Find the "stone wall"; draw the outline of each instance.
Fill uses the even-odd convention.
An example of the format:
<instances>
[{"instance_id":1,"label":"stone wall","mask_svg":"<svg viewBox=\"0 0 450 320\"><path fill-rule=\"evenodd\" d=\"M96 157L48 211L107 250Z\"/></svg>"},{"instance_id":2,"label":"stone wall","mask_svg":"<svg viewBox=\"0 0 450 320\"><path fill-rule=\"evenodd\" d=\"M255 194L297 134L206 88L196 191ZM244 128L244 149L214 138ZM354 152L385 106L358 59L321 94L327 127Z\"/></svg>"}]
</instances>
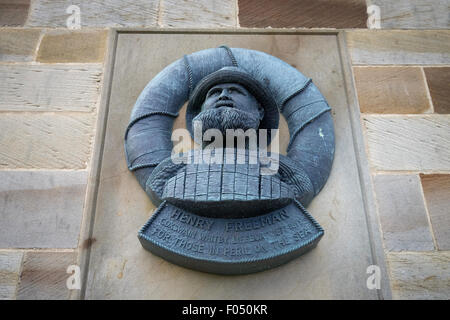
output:
<instances>
[{"instance_id":1,"label":"stone wall","mask_svg":"<svg viewBox=\"0 0 450 320\"><path fill-rule=\"evenodd\" d=\"M365 28L367 5L375 4L381 8L381 29L449 29L448 1L393 1L378 0L306 1L301 8L294 0L275 7L271 1L236 0L218 1L196 0L178 1L170 0L96 1L78 0L0 0L0 66L0 181L0 224L3 228L0 237L0 299L70 298L65 285L67 266L74 263L82 245L79 240L86 202L94 145L110 27L219 28L233 29L242 27L335 28ZM450 78L450 31L377 31L358 30L345 33L353 68L354 81L361 111L361 119L377 203L377 210L385 247L394 298L450 298L450 210L450 97L448 86ZM67 20L71 14L66 11L72 3L80 8L81 30L67 30Z\"/></svg>"}]
</instances>

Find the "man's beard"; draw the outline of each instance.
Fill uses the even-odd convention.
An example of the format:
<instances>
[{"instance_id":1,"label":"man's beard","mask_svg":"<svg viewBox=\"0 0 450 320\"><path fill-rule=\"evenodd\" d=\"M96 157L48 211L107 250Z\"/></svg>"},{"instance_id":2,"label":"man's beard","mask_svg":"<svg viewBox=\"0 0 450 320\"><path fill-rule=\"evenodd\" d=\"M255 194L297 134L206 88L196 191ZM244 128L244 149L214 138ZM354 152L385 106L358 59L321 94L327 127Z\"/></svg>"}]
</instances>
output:
<instances>
[{"instance_id":1,"label":"man's beard","mask_svg":"<svg viewBox=\"0 0 450 320\"><path fill-rule=\"evenodd\" d=\"M244 111L235 108L225 107L219 107L221 108L210 109L200 112L192 121L202 121L202 135L209 129L217 129L221 131L223 135L226 135L226 129L242 129L245 131L248 129L258 129L260 123L259 112L257 115Z\"/></svg>"}]
</instances>

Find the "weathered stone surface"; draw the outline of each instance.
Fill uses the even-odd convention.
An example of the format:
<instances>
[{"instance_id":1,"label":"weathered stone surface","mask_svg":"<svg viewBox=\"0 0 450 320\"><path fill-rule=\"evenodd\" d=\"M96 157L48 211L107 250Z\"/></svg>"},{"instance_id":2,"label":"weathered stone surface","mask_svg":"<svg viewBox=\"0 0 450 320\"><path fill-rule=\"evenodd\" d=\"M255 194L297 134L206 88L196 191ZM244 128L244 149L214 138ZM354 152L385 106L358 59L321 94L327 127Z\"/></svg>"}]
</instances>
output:
<instances>
[{"instance_id":1,"label":"weathered stone surface","mask_svg":"<svg viewBox=\"0 0 450 320\"><path fill-rule=\"evenodd\" d=\"M348 298L377 299L377 292L366 288L366 267L373 264L353 142L353 137L348 112L348 103L344 88L340 57L335 36L229 34L127 34L119 36L111 93L103 157L93 233L96 241L92 244L86 294L87 299L101 298L204 299L255 299ZM236 277L228 277L202 273L176 266L144 250L137 239L137 232L146 221L154 207L126 165L123 144L124 132L129 120L131 109L144 86L167 65L185 54L224 44L233 47L241 47L263 51L285 60L312 78L335 112L336 152L331 174L324 188L307 209L325 230L325 235L315 249L300 258L280 267L265 272ZM180 115L175 125L184 127L184 117ZM287 131L286 126L281 126L280 137L285 138ZM136 61L148 61L141 64Z\"/></svg>"},{"instance_id":2,"label":"weathered stone surface","mask_svg":"<svg viewBox=\"0 0 450 320\"><path fill-rule=\"evenodd\" d=\"M223 1L217 0L185 0L181 2L176 0L164 0L160 2L160 10L161 14L160 21L161 26L166 27L216 28L219 27L237 27L236 8L236 0L227 0Z\"/></svg>"},{"instance_id":3,"label":"weathered stone surface","mask_svg":"<svg viewBox=\"0 0 450 320\"><path fill-rule=\"evenodd\" d=\"M390 268L393 299L449 299L450 295L450 252L429 252L425 253L387 253Z\"/></svg>"},{"instance_id":4,"label":"weathered stone surface","mask_svg":"<svg viewBox=\"0 0 450 320\"><path fill-rule=\"evenodd\" d=\"M2 228L0 235L0 248L77 248L78 239L83 211L87 181L87 171L0 171L0 176L2 183L0 187L0 201L1 205L0 218L0 224Z\"/></svg>"},{"instance_id":5,"label":"weathered stone surface","mask_svg":"<svg viewBox=\"0 0 450 320\"><path fill-rule=\"evenodd\" d=\"M0 109L2 111L80 111L89 112L95 109L99 98L100 84L102 72L102 68L101 64L80 64L77 65L0 65L0 72Z\"/></svg>"},{"instance_id":6,"label":"weathered stone surface","mask_svg":"<svg viewBox=\"0 0 450 320\"><path fill-rule=\"evenodd\" d=\"M19 288L17 295L17 299L22 300L46 300L50 299L59 300L69 299L70 290L67 287L66 282L70 275L66 272L68 267L76 263L76 252L27 252L24 259L23 270L21 276Z\"/></svg>"},{"instance_id":7,"label":"weathered stone surface","mask_svg":"<svg viewBox=\"0 0 450 320\"><path fill-rule=\"evenodd\" d=\"M362 65L397 64L422 64L426 65L437 64L446 64L450 63L450 30L385 30L360 30L346 32L347 38L347 43L353 64Z\"/></svg>"},{"instance_id":8,"label":"weathered stone surface","mask_svg":"<svg viewBox=\"0 0 450 320\"><path fill-rule=\"evenodd\" d=\"M93 62L103 62L106 47L107 31L105 30L70 31L62 30L56 31L48 31L44 36L41 42L37 56L37 61L47 63L61 63L68 62L72 63Z\"/></svg>"},{"instance_id":9,"label":"weathered stone surface","mask_svg":"<svg viewBox=\"0 0 450 320\"><path fill-rule=\"evenodd\" d=\"M0 125L2 129L0 133L0 168L5 169L86 169L90 158L95 114L85 113L3 113L0 119Z\"/></svg>"},{"instance_id":10,"label":"weathered stone surface","mask_svg":"<svg viewBox=\"0 0 450 320\"><path fill-rule=\"evenodd\" d=\"M0 251L0 300L13 299L15 298L19 279L19 274L23 256L23 252L15 252L11 251L5 252Z\"/></svg>"},{"instance_id":11,"label":"weathered stone surface","mask_svg":"<svg viewBox=\"0 0 450 320\"><path fill-rule=\"evenodd\" d=\"M0 5L7 4L15 4L20 5L18 4L24 5L28 5L30 4L30 0L0 0Z\"/></svg>"},{"instance_id":12,"label":"weathered stone surface","mask_svg":"<svg viewBox=\"0 0 450 320\"><path fill-rule=\"evenodd\" d=\"M430 105L423 75L421 69L417 67L354 67L353 69L360 108L362 113L384 113L391 114L402 113L421 113L430 111Z\"/></svg>"},{"instance_id":13,"label":"weathered stone surface","mask_svg":"<svg viewBox=\"0 0 450 320\"><path fill-rule=\"evenodd\" d=\"M67 13L66 10L72 5L77 5L80 9L81 27L119 27L123 26L132 27L145 27L156 26L158 11L158 0L80 0L33 0L26 24L26 26L67 27L67 21L73 13L71 12Z\"/></svg>"},{"instance_id":14,"label":"weathered stone surface","mask_svg":"<svg viewBox=\"0 0 450 320\"><path fill-rule=\"evenodd\" d=\"M9 29L0 29L0 61L3 62L31 61L33 60L37 45L41 34L41 30L37 29Z\"/></svg>"},{"instance_id":15,"label":"weathered stone surface","mask_svg":"<svg viewBox=\"0 0 450 320\"><path fill-rule=\"evenodd\" d=\"M0 3L0 26L22 26L25 22L28 12L30 0L2 0Z\"/></svg>"},{"instance_id":16,"label":"weathered stone surface","mask_svg":"<svg viewBox=\"0 0 450 320\"><path fill-rule=\"evenodd\" d=\"M420 188L420 181L418 175L386 175L375 175L373 178L381 226L386 250L391 251L425 251L434 249L430 228L428 223L424 201Z\"/></svg>"},{"instance_id":17,"label":"weathered stone surface","mask_svg":"<svg viewBox=\"0 0 450 320\"><path fill-rule=\"evenodd\" d=\"M414 170L418 171L429 170L450 170L450 132L448 129L450 126L450 115L387 116L363 115L362 117L366 132L366 137L369 159L372 167L377 170Z\"/></svg>"},{"instance_id":18,"label":"weathered stone surface","mask_svg":"<svg viewBox=\"0 0 450 320\"><path fill-rule=\"evenodd\" d=\"M239 18L240 26L245 27L271 27L290 28L295 27L318 28L365 28L367 16L366 11L366 4L364 0L323 0L319 1L315 0L303 0L300 2L296 0L278 1L262 0L239 0Z\"/></svg>"},{"instance_id":19,"label":"weathered stone surface","mask_svg":"<svg viewBox=\"0 0 450 320\"><path fill-rule=\"evenodd\" d=\"M425 73L433 104L434 110L436 113L445 114L450 114L450 92L449 88L450 78L450 67L432 67L428 68L423 68Z\"/></svg>"},{"instance_id":20,"label":"weathered stone surface","mask_svg":"<svg viewBox=\"0 0 450 320\"><path fill-rule=\"evenodd\" d=\"M450 250L450 174L428 174L426 175L421 175L421 180L428 210L433 230L437 244L439 250Z\"/></svg>"},{"instance_id":21,"label":"weathered stone surface","mask_svg":"<svg viewBox=\"0 0 450 320\"><path fill-rule=\"evenodd\" d=\"M30 0L0 0L0 3L1 5L6 4L15 4L20 5L18 4L24 5L28 5L30 4Z\"/></svg>"},{"instance_id":22,"label":"weathered stone surface","mask_svg":"<svg viewBox=\"0 0 450 320\"><path fill-rule=\"evenodd\" d=\"M448 15L449 5L448 0L435 0L431 1L421 0L398 0L394 1L388 0L367 0L367 6L376 5L380 7L381 29L448 29L450 26L449 13Z\"/></svg>"}]
</instances>

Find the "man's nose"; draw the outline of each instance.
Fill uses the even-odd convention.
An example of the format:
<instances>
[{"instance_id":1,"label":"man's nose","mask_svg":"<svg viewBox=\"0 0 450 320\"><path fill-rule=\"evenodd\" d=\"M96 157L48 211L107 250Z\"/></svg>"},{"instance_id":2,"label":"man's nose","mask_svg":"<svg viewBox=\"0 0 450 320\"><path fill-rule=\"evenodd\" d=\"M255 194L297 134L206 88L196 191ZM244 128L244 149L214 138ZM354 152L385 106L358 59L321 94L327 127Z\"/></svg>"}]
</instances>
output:
<instances>
[{"instance_id":1,"label":"man's nose","mask_svg":"<svg viewBox=\"0 0 450 320\"><path fill-rule=\"evenodd\" d=\"M224 89L219 96L219 100L231 100L231 98L230 98L228 90Z\"/></svg>"}]
</instances>

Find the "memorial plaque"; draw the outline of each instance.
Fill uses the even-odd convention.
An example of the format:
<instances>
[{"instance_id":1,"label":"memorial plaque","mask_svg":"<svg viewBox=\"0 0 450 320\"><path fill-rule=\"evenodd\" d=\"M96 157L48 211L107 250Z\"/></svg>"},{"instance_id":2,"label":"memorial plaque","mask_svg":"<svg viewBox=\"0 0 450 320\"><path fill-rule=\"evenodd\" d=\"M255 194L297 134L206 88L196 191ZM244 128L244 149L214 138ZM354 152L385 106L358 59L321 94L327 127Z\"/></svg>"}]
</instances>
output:
<instances>
[{"instance_id":1,"label":"memorial plaque","mask_svg":"<svg viewBox=\"0 0 450 320\"><path fill-rule=\"evenodd\" d=\"M85 247L90 249L89 265L81 271L86 277L84 297L88 299L338 299L378 299L377 290L369 290L366 285L368 276L366 272L368 266L375 264L383 268L383 262L374 258L369 234L364 191L367 185L361 179L357 158L360 154L361 146L355 145L354 139L358 134L350 116L351 101L347 96L343 63L337 38L334 33L311 34L302 32L291 34L259 33L249 34L145 32L118 32L116 41L109 51L114 59L106 68L111 71L111 84L104 97L107 109L104 142L96 144L96 154L100 154L98 188L91 188L94 212L92 231ZM154 222L163 217L156 209L166 200L166 206L178 207L182 212L195 215L206 221L212 218L200 210L192 212L187 204L190 195L200 197L207 184L207 180L197 193L189 192L184 199L165 194L161 203L155 206L128 166L124 153L123 140L133 107L147 84L162 70L185 55L211 48L222 50L228 60L225 49L219 47L224 44L231 48L251 49L266 53L285 61L314 82L332 109L336 147L330 175L323 187L306 208L310 214L324 229L324 234L315 248L283 265L265 271L231 277L197 271L180 266L144 249L137 235L142 226L156 213ZM284 116L279 117L280 160L286 155L290 138L289 126ZM293 201L289 204L279 201L280 208L267 212L257 209L244 219L255 219L294 205ZM187 127L185 120L187 106L183 106L175 120L173 130ZM261 229L247 231L244 224L235 224L232 234L262 234ZM203 169L192 168L200 181L204 178ZM184 230L197 230L197 237L207 232L191 225ZM250 173L248 183L239 183L237 187L252 185L255 181ZM254 188L249 188L248 198L260 196ZM207 243L225 241L215 238L205 242L205 249ZM297 207L296 217L304 212ZM220 177L219 173L213 169L213 176ZM226 185L230 191L237 186ZM224 170L224 177L232 176ZM177 220L176 225L187 224ZM320 126L316 132L320 139ZM213 184L209 190L219 187ZM277 184L272 191L278 192ZM258 241L268 242L270 238ZM179 174L175 170L173 178ZM219 192L208 195L217 196ZM272 198L266 201L274 203ZM229 222L240 218L234 217Z\"/></svg>"},{"instance_id":2,"label":"memorial plaque","mask_svg":"<svg viewBox=\"0 0 450 320\"><path fill-rule=\"evenodd\" d=\"M138 235L144 248L179 265L207 272L226 274L239 274L261 271L283 264L309 250L317 244L324 231L304 208L320 191L328 179L334 156L334 128L329 105L312 80L287 63L264 52L242 48L231 48L223 45L218 48L212 48L187 55L169 65L150 81L140 95L132 111L130 121L125 134L125 146L127 165L155 205L160 205L156 213ZM279 155L278 131L280 112L289 126L290 138L286 155ZM181 154L171 143L189 135L200 145L199 149ZM229 232L251 231L253 227L260 231L245 236L259 239L253 247L250 243L234 244ZM181 238L169 228L182 229L174 220L185 222L193 227L204 229L203 237L196 239L197 229L186 229L191 238ZM173 122L186 100L186 128L172 133ZM223 246L212 247L208 239L225 238ZM267 147L272 143L276 147L269 153Z\"/></svg>"}]
</instances>

